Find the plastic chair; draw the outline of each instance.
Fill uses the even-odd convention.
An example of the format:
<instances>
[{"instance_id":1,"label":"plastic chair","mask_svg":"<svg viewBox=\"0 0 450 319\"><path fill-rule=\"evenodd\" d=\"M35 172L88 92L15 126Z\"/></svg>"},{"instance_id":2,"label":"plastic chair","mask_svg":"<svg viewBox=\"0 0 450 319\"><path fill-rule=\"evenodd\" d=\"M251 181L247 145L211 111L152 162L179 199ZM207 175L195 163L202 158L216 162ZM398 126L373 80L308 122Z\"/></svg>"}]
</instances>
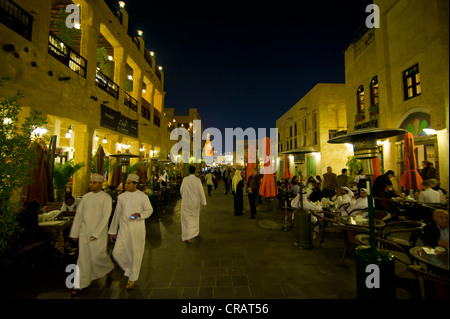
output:
<instances>
[{"instance_id":1,"label":"plastic chair","mask_svg":"<svg viewBox=\"0 0 450 319\"><path fill-rule=\"evenodd\" d=\"M312 215L316 217L318 221L317 223L319 227L319 235L320 239L319 246L320 247L323 242L324 242L326 234L342 234L342 230L338 227L336 225L336 218L340 216L339 215L335 213L326 211L311 211Z\"/></svg>"},{"instance_id":2,"label":"plastic chair","mask_svg":"<svg viewBox=\"0 0 450 319\"><path fill-rule=\"evenodd\" d=\"M420 293L424 299L449 299L449 279L431 274L427 272L419 266L414 265L410 265L407 269L416 275L418 281L421 286Z\"/></svg>"}]
</instances>

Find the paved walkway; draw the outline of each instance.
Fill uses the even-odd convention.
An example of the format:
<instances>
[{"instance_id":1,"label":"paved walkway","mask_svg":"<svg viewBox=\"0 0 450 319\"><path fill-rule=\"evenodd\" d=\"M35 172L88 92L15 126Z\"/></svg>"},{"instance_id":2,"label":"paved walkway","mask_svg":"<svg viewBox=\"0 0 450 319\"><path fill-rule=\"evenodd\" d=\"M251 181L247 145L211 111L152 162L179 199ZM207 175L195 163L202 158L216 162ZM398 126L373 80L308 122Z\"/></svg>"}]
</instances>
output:
<instances>
[{"instance_id":1,"label":"paved walkway","mask_svg":"<svg viewBox=\"0 0 450 319\"><path fill-rule=\"evenodd\" d=\"M223 184L207 198L208 205L201 215L200 236L189 244L181 241L180 210L180 200L176 201L157 216L147 220L147 241L140 276L135 288L127 292L125 288L126 280L121 269L117 267L113 274L112 280L102 279L93 282L87 293L77 298L86 299L262 299L356 299L356 281L354 262L352 256L347 257L344 266L339 265L344 245L342 239L327 238L322 246L311 249L299 249L292 244L294 240L294 230L286 231L261 227L261 221L274 220L274 215L266 203L259 204L256 219L249 219L249 210L248 199L244 196L244 207L246 211L243 216L234 216L232 194L225 195ZM35 270L23 277L18 292L11 292L9 298L70 299L70 292L65 286L66 273L65 268L68 263L76 262L73 257L56 262L44 270ZM283 211L276 213L276 220L281 226L283 221ZM401 292L398 298L410 298Z\"/></svg>"}]
</instances>

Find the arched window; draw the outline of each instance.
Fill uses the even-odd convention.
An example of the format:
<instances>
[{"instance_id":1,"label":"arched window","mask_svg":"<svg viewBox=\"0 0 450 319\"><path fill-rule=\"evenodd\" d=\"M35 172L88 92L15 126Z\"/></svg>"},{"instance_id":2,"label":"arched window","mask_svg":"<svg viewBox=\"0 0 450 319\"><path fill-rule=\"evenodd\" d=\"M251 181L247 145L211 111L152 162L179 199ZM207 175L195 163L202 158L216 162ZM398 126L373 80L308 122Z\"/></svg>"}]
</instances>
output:
<instances>
[{"instance_id":1,"label":"arched window","mask_svg":"<svg viewBox=\"0 0 450 319\"><path fill-rule=\"evenodd\" d=\"M374 76L371 81L370 85L371 97L371 107L378 106L379 102L378 92L378 80L377 76Z\"/></svg>"},{"instance_id":2,"label":"arched window","mask_svg":"<svg viewBox=\"0 0 450 319\"><path fill-rule=\"evenodd\" d=\"M357 113L364 113L365 111L365 105L364 92L364 88L362 84L358 89L357 92Z\"/></svg>"}]
</instances>

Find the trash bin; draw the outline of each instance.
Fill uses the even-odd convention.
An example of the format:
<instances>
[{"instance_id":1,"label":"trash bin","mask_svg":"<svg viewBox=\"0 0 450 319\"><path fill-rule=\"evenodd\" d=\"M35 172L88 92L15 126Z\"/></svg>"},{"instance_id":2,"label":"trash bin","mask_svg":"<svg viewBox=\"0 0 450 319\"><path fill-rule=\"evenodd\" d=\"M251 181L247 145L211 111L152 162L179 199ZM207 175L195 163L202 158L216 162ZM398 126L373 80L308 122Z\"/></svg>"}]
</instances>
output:
<instances>
[{"instance_id":1,"label":"trash bin","mask_svg":"<svg viewBox=\"0 0 450 319\"><path fill-rule=\"evenodd\" d=\"M311 220L311 212L300 208L301 209L294 209L294 236L297 242L299 247L304 248L312 248Z\"/></svg>"},{"instance_id":2,"label":"trash bin","mask_svg":"<svg viewBox=\"0 0 450 319\"><path fill-rule=\"evenodd\" d=\"M355 251L355 263L357 282L357 298L362 299L396 299L395 273L394 256L387 251L379 249L373 249L368 246L358 246Z\"/></svg>"}]
</instances>

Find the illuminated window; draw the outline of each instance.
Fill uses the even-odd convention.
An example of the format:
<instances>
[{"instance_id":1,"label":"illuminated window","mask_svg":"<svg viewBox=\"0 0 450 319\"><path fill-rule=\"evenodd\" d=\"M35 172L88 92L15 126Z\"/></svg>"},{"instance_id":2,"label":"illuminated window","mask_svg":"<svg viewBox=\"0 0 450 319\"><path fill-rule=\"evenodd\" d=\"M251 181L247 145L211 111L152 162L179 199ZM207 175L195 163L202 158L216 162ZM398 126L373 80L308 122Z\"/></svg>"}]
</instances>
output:
<instances>
[{"instance_id":1,"label":"illuminated window","mask_svg":"<svg viewBox=\"0 0 450 319\"><path fill-rule=\"evenodd\" d=\"M376 75L375 77L373 77L370 84L371 96L371 106L376 106L379 104L378 87L378 80Z\"/></svg>"},{"instance_id":2,"label":"illuminated window","mask_svg":"<svg viewBox=\"0 0 450 319\"><path fill-rule=\"evenodd\" d=\"M421 94L421 88L420 75L418 65L417 63L416 65L403 72L404 92L404 99L407 100Z\"/></svg>"},{"instance_id":3,"label":"illuminated window","mask_svg":"<svg viewBox=\"0 0 450 319\"><path fill-rule=\"evenodd\" d=\"M357 113L364 113L365 111L365 103L364 92L364 88L362 85L358 88L357 93Z\"/></svg>"}]
</instances>

